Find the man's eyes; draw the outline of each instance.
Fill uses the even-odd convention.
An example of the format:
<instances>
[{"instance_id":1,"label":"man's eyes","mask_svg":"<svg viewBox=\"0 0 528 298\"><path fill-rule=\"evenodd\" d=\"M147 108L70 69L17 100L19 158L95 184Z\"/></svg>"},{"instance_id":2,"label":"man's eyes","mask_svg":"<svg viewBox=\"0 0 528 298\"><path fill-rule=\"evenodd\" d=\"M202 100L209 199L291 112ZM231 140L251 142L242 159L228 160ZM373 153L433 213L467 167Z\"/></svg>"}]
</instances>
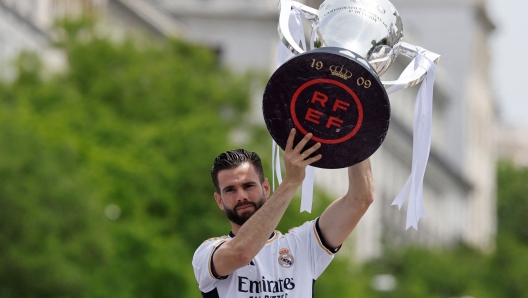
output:
<instances>
[{"instance_id":1,"label":"man's eyes","mask_svg":"<svg viewBox=\"0 0 528 298\"><path fill-rule=\"evenodd\" d=\"M245 184L247 185L243 185L244 190L245 189L249 189L254 187L256 185L254 184ZM226 193L228 193L235 192L235 188L228 188L223 191Z\"/></svg>"}]
</instances>

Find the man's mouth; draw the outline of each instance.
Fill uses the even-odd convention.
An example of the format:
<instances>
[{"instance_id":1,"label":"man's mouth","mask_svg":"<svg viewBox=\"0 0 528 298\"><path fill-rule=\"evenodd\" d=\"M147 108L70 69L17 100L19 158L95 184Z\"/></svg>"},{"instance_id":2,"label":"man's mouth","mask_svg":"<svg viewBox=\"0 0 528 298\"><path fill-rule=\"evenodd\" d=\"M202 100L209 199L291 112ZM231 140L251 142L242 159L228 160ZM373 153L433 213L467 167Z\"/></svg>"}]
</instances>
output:
<instances>
[{"instance_id":1,"label":"man's mouth","mask_svg":"<svg viewBox=\"0 0 528 298\"><path fill-rule=\"evenodd\" d=\"M243 211L247 210L253 206L250 204L245 204L240 206L236 209L239 211Z\"/></svg>"}]
</instances>

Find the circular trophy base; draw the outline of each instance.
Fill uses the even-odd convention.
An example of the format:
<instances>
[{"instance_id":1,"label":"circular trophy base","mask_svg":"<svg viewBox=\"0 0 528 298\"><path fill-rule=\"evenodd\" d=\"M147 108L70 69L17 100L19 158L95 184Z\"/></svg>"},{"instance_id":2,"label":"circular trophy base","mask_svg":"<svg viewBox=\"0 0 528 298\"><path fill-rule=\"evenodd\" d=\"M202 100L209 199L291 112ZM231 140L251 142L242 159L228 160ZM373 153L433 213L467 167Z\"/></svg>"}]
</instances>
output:
<instances>
[{"instance_id":1,"label":"circular trophy base","mask_svg":"<svg viewBox=\"0 0 528 298\"><path fill-rule=\"evenodd\" d=\"M313 138L304 148L308 148L316 142L320 142L323 146L313 154L322 154L322 158L311 166L331 169L348 167L364 160L373 154L381 145L385 138L390 123L390 106L387 93L370 64L357 54L345 49L333 47L324 47L300 54L287 61L274 72L267 84L263 98L263 113L268 132L284 151L291 128L296 128L297 133L294 141L295 145L309 132L313 133Z\"/></svg>"}]
</instances>

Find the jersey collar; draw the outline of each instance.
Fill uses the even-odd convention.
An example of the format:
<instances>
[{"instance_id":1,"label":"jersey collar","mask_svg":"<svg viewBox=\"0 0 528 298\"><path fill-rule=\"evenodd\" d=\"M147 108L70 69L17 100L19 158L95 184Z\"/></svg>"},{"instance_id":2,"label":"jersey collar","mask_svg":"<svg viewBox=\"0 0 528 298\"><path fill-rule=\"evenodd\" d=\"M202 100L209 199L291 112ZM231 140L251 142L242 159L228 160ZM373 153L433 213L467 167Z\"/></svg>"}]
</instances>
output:
<instances>
[{"instance_id":1,"label":"jersey collar","mask_svg":"<svg viewBox=\"0 0 528 298\"><path fill-rule=\"evenodd\" d=\"M230 231L229 233L229 237L234 238L236 235L232 233L234 232ZM275 236L275 232L272 232L272 233L269 238L268 240L270 240Z\"/></svg>"}]
</instances>

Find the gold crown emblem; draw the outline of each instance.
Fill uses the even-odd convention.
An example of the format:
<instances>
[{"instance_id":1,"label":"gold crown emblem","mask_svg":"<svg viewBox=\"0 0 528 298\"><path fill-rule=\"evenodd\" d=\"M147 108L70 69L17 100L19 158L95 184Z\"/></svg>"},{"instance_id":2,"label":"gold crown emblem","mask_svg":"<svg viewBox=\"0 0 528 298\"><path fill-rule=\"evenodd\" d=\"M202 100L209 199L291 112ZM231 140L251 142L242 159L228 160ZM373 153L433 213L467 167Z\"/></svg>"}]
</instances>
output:
<instances>
[{"instance_id":1,"label":"gold crown emblem","mask_svg":"<svg viewBox=\"0 0 528 298\"><path fill-rule=\"evenodd\" d=\"M280 256L281 255L289 253L289 250L285 248L282 248L279 252Z\"/></svg>"},{"instance_id":2,"label":"gold crown emblem","mask_svg":"<svg viewBox=\"0 0 528 298\"><path fill-rule=\"evenodd\" d=\"M341 67L333 65L329 67L331 74L342 78L346 80L352 77L352 72L349 71L342 66Z\"/></svg>"}]
</instances>

